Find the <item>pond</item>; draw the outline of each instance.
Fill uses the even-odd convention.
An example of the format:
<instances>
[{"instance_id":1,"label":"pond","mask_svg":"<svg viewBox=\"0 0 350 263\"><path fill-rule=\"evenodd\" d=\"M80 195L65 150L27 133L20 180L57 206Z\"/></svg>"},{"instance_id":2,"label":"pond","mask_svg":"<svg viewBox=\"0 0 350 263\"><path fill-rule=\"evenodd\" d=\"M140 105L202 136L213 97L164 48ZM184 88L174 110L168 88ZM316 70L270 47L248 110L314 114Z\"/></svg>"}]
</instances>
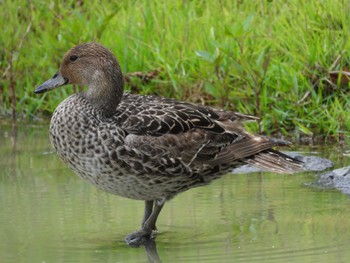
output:
<instances>
[{"instance_id":1,"label":"pond","mask_svg":"<svg viewBox=\"0 0 350 263\"><path fill-rule=\"evenodd\" d=\"M207 186L190 190L178 196L166 204L158 220L158 227L160 231L155 243L147 247L131 248L123 242L125 235L139 228L143 210L143 202L123 198L102 192L78 178L57 158L50 145L48 137L48 124L19 125L17 129L3 123L0 127L0 257L2 262L146 262L161 260L163 262L347 262L350 257L350 197L337 191L317 189L306 185L315 180L315 172L301 173L293 175L281 175L270 173L257 173L237 175L229 174ZM335 167L350 165L350 158L342 156L339 148L325 148L302 148L303 154L313 154L331 159L336 163Z\"/></svg>"}]
</instances>

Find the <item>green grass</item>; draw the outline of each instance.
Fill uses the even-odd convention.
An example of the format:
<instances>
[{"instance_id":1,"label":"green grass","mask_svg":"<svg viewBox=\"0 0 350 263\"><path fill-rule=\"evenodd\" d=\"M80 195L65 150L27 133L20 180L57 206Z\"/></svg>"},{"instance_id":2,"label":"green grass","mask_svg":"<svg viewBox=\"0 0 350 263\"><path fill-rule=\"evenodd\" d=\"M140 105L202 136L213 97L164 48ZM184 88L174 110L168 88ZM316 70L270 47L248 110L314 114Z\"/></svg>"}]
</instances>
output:
<instances>
[{"instance_id":1,"label":"green grass","mask_svg":"<svg viewBox=\"0 0 350 263\"><path fill-rule=\"evenodd\" d=\"M0 73L2 77L0 85L0 115L9 115L15 111L18 118L33 118L37 116L49 116L60 102L75 89L70 86L41 96L33 94L34 88L53 75L57 71L62 55L71 47L81 42L96 41L110 48L120 61L124 73L138 71L150 71L159 67L163 69L159 77L138 87L139 92L145 94L157 94L233 110L256 115L262 119L259 125L249 127L252 131L267 134L280 134L297 140L304 136L341 139L349 136L350 119L349 112L350 104L349 85L330 84L328 71L350 66L349 48L350 16L350 2L345 0L281 1L179 1L152 1L140 0L105 3L98 1L6 1L0 1L0 23L2 27L0 42Z\"/></svg>"}]
</instances>

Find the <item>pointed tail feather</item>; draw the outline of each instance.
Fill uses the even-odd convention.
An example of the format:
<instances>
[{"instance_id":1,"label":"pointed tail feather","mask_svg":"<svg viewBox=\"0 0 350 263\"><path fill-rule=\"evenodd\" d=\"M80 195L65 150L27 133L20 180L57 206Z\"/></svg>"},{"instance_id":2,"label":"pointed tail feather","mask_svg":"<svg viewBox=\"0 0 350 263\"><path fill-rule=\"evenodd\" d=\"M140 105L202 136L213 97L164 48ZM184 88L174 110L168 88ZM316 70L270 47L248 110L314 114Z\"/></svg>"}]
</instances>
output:
<instances>
[{"instance_id":1,"label":"pointed tail feather","mask_svg":"<svg viewBox=\"0 0 350 263\"><path fill-rule=\"evenodd\" d=\"M299 172L303 170L303 162L280 152L275 150L270 149L259 153L251 157L244 160L245 162L265 170L274 172L279 173L290 173Z\"/></svg>"}]
</instances>

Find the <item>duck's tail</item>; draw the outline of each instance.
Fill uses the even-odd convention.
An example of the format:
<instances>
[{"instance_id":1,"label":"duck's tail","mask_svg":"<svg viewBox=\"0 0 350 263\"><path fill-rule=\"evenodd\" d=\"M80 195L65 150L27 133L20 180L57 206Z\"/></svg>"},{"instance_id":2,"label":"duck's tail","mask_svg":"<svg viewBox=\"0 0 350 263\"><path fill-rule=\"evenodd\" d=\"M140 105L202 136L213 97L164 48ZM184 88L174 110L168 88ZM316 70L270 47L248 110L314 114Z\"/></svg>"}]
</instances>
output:
<instances>
[{"instance_id":1,"label":"duck's tail","mask_svg":"<svg viewBox=\"0 0 350 263\"><path fill-rule=\"evenodd\" d=\"M256 154L252 156L245 159L244 162L255 166L264 170L270 171L278 173L290 173L299 172L303 170L303 162L295 158L289 156L281 152L271 149L269 149Z\"/></svg>"},{"instance_id":2,"label":"duck's tail","mask_svg":"<svg viewBox=\"0 0 350 263\"><path fill-rule=\"evenodd\" d=\"M246 163L255 166L264 170L280 173L288 173L299 172L303 170L303 162L274 149L274 147L284 146L288 146L291 144L286 141L272 138L262 137L250 135L246 133L241 138L224 149L217 155L217 158L205 162L211 166L220 165L232 164L232 168L238 165Z\"/></svg>"}]
</instances>

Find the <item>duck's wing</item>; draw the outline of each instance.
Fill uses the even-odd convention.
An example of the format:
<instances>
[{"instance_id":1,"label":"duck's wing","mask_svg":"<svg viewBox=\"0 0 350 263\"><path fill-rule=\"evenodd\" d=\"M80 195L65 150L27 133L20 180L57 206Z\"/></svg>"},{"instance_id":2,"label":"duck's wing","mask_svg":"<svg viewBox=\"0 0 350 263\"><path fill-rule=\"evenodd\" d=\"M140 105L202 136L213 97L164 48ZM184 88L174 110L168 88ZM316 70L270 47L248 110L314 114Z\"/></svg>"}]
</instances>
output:
<instances>
[{"instance_id":1,"label":"duck's wing","mask_svg":"<svg viewBox=\"0 0 350 263\"><path fill-rule=\"evenodd\" d=\"M249 115L237 115L233 112L218 110L172 99L155 96L148 96L132 95L125 95L119 108L119 126L128 133L126 140L127 144L140 147L140 145L151 145L155 149L166 148L166 151L171 151L175 157L179 157L186 163L191 163L195 160L205 161L215 157L218 153L228 145L241 139L242 135L242 130L238 127L242 120L251 119ZM225 127L225 122L230 123L230 130Z\"/></svg>"},{"instance_id":2,"label":"duck's wing","mask_svg":"<svg viewBox=\"0 0 350 263\"><path fill-rule=\"evenodd\" d=\"M168 164L172 163L172 158L178 159L192 170L215 169L241 163L249 163L269 170L276 166L275 172L290 172L296 169L299 164L293 167L292 163L298 163L291 158L287 158L282 154L271 150L274 146L287 145L282 141L274 140L264 137L251 135L241 128L241 122L256 120L254 116L239 114L228 111L214 109L154 96L127 95L118 109L119 124L128 134L125 139L125 143L128 147L143 152L145 156L150 156L154 163L162 159ZM172 169L170 164L168 168Z\"/></svg>"},{"instance_id":3,"label":"duck's wing","mask_svg":"<svg viewBox=\"0 0 350 263\"><path fill-rule=\"evenodd\" d=\"M222 133L226 131L215 121L219 116L209 109L199 108L194 105L177 102L174 100L162 98L155 96L131 96L135 99L125 100L122 103L128 103L122 115L119 116L122 118L120 125L126 132L133 134L142 135L161 136L167 134L179 134L197 128L209 130L218 133Z\"/></svg>"},{"instance_id":4,"label":"duck's wing","mask_svg":"<svg viewBox=\"0 0 350 263\"><path fill-rule=\"evenodd\" d=\"M233 131L228 131L220 124L222 117L212 109L184 102L179 102L173 99L168 99L156 96L145 96L125 94L118 108L118 112L115 116L118 127L122 128L126 133L125 140L125 154L120 154L118 158L123 160L130 167L139 167L138 171L146 173L146 170L151 171L150 167L154 167L155 171L167 174L176 174L176 169L179 169L179 174L185 174L189 171L193 170L192 162L200 159L203 161L213 158L226 146L239 138L240 134ZM138 165L141 159L145 165Z\"/></svg>"},{"instance_id":5,"label":"duck's wing","mask_svg":"<svg viewBox=\"0 0 350 263\"><path fill-rule=\"evenodd\" d=\"M200 129L219 134L228 133L220 123L224 120L228 120L238 123L249 120L257 120L253 116L236 113L228 111L218 110L185 102L180 102L173 99L164 98L156 96L145 96L125 94L121 103L118 108L118 112L117 116L119 125L127 132L131 134L158 136L162 136L168 134L179 134L187 132L194 129ZM235 133L234 137L237 137Z\"/></svg>"}]
</instances>

